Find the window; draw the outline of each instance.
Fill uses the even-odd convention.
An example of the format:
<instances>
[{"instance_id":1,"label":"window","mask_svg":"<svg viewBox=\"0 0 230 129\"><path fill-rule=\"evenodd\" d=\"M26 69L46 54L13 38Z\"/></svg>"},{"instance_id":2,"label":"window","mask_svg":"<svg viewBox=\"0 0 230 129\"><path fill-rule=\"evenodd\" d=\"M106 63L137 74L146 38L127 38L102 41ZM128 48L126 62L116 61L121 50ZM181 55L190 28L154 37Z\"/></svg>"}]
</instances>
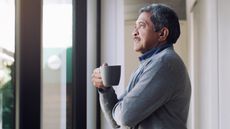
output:
<instances>
[{"instance_id":1,"label":"window","mask_svg":"<svg viewBox=\"0 0 230 129\"><path fill-rule=\"evenodd\" d=\"M60 0L57 1L53 0L46 1L40 0L33 1L29 0L20 0L16 2L16 34L16 48L15 54L16 66L16 123L16 127L19 129L49 129L53 128L58 129L64 129L68 128L75 129L86 129L86 73L86 0L77 0L70 4L70 1Z\"/></svg>"},{"instance_id":2,"label":"window","mask_svg":"<svg viewBox=\"0 0 230 129\"><path fill-rule=\"evenodd\" d=\"M15 97L14 90L15 92L14 79L14 72L15 74L14 65L14 60L15 34L15 29L14 31L15 26L14 22L15 16L15 12L14 14L15 9L13 0L6 0L4 1L0 1L0 53L0 129L14 129L14 121L15 111L14 113L15 105Z\"/></svg>"},{"instance_id":3,"label":"window","mask_svg":"<svg viewBox=\"0 0 230 129\"><path fill-rule=\"evenodd\" d=\"M72 0L43 0L43 32L42 61L42 120L42 129L72 129L71 125L72 115L72 102L71 100L72 96L71 92L72 86L72 20Z\"/></svg>"}]
</instances>

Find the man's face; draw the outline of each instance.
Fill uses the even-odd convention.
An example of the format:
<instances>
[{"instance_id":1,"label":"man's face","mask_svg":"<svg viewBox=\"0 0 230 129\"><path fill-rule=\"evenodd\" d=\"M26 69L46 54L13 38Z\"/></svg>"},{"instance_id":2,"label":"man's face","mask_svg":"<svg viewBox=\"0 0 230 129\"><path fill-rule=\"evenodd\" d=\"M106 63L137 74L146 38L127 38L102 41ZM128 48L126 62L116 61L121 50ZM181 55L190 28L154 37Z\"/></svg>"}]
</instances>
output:
<instances>
[{"instance_id":1,"label":"man's face","mask_svg":"<svg viewBox=\"0 0 230 129\"><path fill-rule=\"evenodd\" d=\"M133 36L134 46L134 50L137 52L145 53L147 51L157 46L159 43L158 38L159 40L159 33L154 31L154 26L150 19L151 15L151 14L147 12L142 12L144 13L141 13L136 21L135 27L132 34Z\"/></svg>"}]
</instances>

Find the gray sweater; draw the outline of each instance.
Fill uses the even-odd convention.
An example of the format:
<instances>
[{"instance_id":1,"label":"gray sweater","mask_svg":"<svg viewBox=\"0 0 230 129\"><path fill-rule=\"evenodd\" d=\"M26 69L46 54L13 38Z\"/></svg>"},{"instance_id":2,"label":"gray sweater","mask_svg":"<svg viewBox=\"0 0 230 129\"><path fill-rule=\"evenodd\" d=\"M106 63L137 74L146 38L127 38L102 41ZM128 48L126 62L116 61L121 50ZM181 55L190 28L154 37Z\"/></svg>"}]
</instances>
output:
<instances>
[{"instance_id":1,"label":"gray sweater","mask_svg":"<svg viewBox=\"0 0 230 129\"><path fill-rule=\"evenodd\" d=\"M191 86L189 77L185 66L180 57L174 51L173 47L169 47L154 55L142 61L140 65L136 71L131 77L129 84L127 88L122 96L118 98L113 88L108 89L104 91L99 91L100 97L100 103L102 110L105 115L106 119L111 123L112 127L116 128L127 129L187 129L186 124L188 115L191 92Z\"/></svg>"}]
</instances>

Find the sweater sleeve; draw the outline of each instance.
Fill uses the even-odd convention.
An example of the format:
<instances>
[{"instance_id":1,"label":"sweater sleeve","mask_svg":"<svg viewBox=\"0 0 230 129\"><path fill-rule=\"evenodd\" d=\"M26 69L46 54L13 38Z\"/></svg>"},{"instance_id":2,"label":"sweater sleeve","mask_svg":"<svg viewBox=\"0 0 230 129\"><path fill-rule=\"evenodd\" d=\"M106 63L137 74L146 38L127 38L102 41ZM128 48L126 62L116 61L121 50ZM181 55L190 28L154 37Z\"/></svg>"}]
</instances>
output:
<instances>
[{"instance_id":1,"label":"sweater sleeve","mask_svg":"<svg viewBox=\"0 0 230 129\"><path fill-rule=\"evenodd\" d=\"M112 110L114 106L118 101L117 96L115 93L114 89L113 88L109 88L109 89L104 90L106 91L100 90L99 89L99 94L100 104L102 111L104 114L107 121L111 124L114 129L118 128L120 127L113 118L112 115Z\"/></svg>"},{"instance_id":2,"label":"sweater sleeve","mask_svg":"<svg viewBox=\"0 0 230 129\"><path fill-rule=\"evenodd\" d=\"M174 76L173 64L170 62L165 62L159 61L157 62L153 62L148 65L139 79L139 80L135 86L122 100L117 103L116 104L113 109L113 116L116 122L120 125L128 127L134 127L140 122L146 118L150 115L170 99L170 95L171 96L173 91L172 86L175 79L173 76Z\"/></svg>"}]
</instances>

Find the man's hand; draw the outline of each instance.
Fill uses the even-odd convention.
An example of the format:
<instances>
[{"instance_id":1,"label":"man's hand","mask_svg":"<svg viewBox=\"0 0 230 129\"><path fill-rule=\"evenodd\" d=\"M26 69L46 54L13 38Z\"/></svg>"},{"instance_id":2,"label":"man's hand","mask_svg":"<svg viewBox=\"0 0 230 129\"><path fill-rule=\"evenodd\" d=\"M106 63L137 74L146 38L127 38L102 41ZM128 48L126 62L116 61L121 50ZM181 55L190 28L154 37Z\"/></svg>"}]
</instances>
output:
<instances>
[{"instance_id":1,"label":"man's hand","mask_svg":"<svg viewBox=\"0 0 230 129\"><path fill-rule=\"evenodd\" d=\"M103 83L100 72L100 68L96 68L96 70L95 68L92 74L92 81L93 85L97 88L101 88L104 89L105 87L103 84ZM101 66L109 66L107 65L109 64L105 63Z\"/></svg>"}]
</instances>

